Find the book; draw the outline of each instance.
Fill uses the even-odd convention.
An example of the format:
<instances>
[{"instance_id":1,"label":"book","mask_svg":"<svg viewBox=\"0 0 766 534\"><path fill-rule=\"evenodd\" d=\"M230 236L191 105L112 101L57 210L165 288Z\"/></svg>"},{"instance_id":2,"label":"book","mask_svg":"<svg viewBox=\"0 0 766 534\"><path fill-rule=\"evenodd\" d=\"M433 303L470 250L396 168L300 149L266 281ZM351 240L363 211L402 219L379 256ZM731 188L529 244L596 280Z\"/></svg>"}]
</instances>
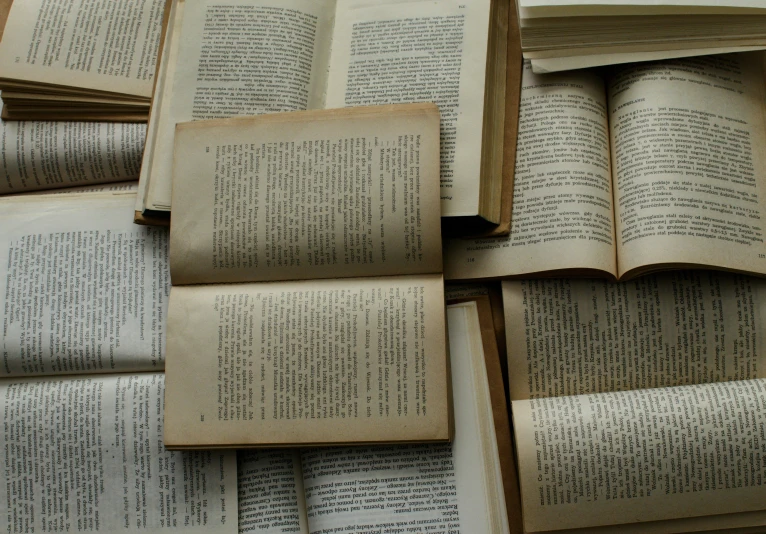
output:
<instances>
[{"instance_id":1,"label":"book","mask_svg":"<svg viewBox=\"0 0 766 534\"><path fill-rule=\"evenodd\" d=\"M766 168L763 53L753 53L700 57L615 67L604 77L594 70L538 75L527 66L524 75L511 234L504 238L469 240L448 239L444 245L446 279L468 279L528 276L599 276L623 280L660 270L679 268L710 268L762 275L766 272L766 251L762 223L766 215L763 175Z\"/></svg>"},{"instance_id":2,"label":"book","mask_svg":"<svg viewBox=\"0 0 766 534\"><path fill-rule=\"evenodd\" d=\"M488 305L485 298L448 305L447 311L452 362L455 371L452 375L456 427L454 444L409 445L288 450L284 449L239 451L239 532L391 532L424 531L486 534L521 533L518 488L508 430L508 421Z\"/></svg>"},{"instance_id":3,"label":"book","mask_svg":"<svg viewBox=\"0 0 766 534\"><path fill-rule=\"evenodd\" d=\"M131 123L77 122L27 121L0 121L0 194L18 193L85 186L138 179L147 125Z\"/></svg>"},{"instance_id":4,"label":"book","mask_svg":"<svg viewBox=\"0 0 766 534\"><path fill-rule=\"evenodd\" d=\"M543 532L585 529L589 532L659 532L734 531L766 527L766 490L764 486L765 422L764 332L764 280L710 271L682 271L648 276L616 284L598 280L553 279L503 282L513 420L519 466L525 532Z\"/></svg>"},{"instance_id":5,"label":"book","mask_svg":"<svg viewBox=\"0 0 766 534\"><path fill-rule=\"evenodd\" d=\"M298 112L183 123L176 129L173 194L176 207L170 233L170 266L173 285L168 313L167 380L164 444L173 448L449 441L451 428L439 217L439 110L433 103Z\"/></svg>"},{"instance_id":6,"label":"book","mask_svg":"<svg viewBox=\"0 0 766 534\"><path fill-rule=\"evenodd\" d=\"M516 40L517 24L515 11L509 9L508 0L481 0L473 2L442 0L435 3L410 0L369 3L362 0L276 2L272 0L254 0L232 3L213 0L177 3L168 32L167 56L161 63L157 94L141 176L143 195L138 201L136 212L150 222L170 212L174 128L179 122L296 110L417 102L436 102L442 114L441 210L444 217L457 219L444 224L457 231L508 233L509 208L517 119L518 83L521 61ZM246 32L237 33L233 45L223 38L241 17L250 22ZM292 44L289 53L268 46L272 35Z\"/></svg>"},{"instance_id":7,"label":"book","mask_svg":"<svg viewBox=\"0 0 766 534\"><path fill-rule=\"evenodd\" d=\"M164 323L169 287L166 228L136 227L131 220L136 195L94 193L0 198L0 274L0 320L3 324L0 369L0 413L4 414L0 445L4 453L0 479L0 520L12 533L30 529L63 532L68 530L131 531L236 532L236 456L233 452L215 451L195 452L167 451L162 444L164 376Z\"/></svg>"},{"instance_id":8,"label":"book","mask_svg":"<svg viewBox=\"0 0 766 534\"><path fill-rule=\"evenodd\" d=\"M707 54L712 49L747 47L766 48L766 9L761 1L725 1L633 0L613 2L594 0L519 0L522 49L525 58L546 63L546 69L566 70L575 67L585 59L593 65L605 65L631 60L621 56L633 56L633 62L657 59L656 54L674 54L678 57ZM567 66L571 56L574 66Z\"/></svg>"},{"instance_id":9,"label":"book","mask_svg":"<svg viewBox=\"0 0 766 534\"><path fill-rule=\"evenodd\" d=\"M131 195L69 194L0 199L2 274L3 365L0 369L0 412L5 414L5 429L0 438L5 460L0 475L0 515L13 532L28 526L52 530L55 525L130 531L296 532L301 523L314 532L329 519L345 525L402 522L446 526L459 532L517 532L520 515L511 511L518 498L506 410L487 303L480 300L449 307L450 345L455 369L453 391L458 404L455 444L315 450L231 451L168 451L162 447L163 415L164 319L169 288L167 229L135 226L129 221L136 201ZM359 512L346 505L348 488L358 487ZM328 517L328 497L333 499L333 515ZM391 514L370 517L371 510Z\"/></svg>"},{"instance_id":10,"label":"book","mask_svg":"<svg viewBox=\"0 0 766 534\"><path fill-rule=\"evenodd\" d=\"M96 9L88 0L68 0L65 10L44 0L22 0L4 3L5 28L0 43L0 86L3 90L3 119L22 120L93 120L146 121L153 87L158 49L163 29L163 16L165 12L165 0L152 0L138 3L127 0L118 0Z\"/></svg>"}]
</instances>

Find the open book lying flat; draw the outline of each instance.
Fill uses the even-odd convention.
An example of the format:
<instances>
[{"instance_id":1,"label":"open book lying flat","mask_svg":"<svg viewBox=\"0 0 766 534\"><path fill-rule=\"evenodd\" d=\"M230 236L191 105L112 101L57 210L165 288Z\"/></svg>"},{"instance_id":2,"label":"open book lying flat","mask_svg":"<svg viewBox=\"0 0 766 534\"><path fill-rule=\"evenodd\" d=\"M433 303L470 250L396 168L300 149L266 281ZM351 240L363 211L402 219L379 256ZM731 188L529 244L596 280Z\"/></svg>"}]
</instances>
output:
<instances>
[{"instance_id":1,"label":"open book lying flat","mask_svg":"<svg viewBox=\"0 0 766 534\"><path fill-rule=\"evenodd\" d=\"M603 74L589 71L536 75L527 67L524 73L511 234L506 238L471 240L449 239L445 244L445 278L464 279L533 276L593 276L628 279L654 271L682 268L708 268L766 275L766 242L763 235L766 218L766 81L763 52L751 52L621 66Z\"/></svg>"},{"instance_id":2,"label":"open book lying flat","mask_svg":"<svg viewBox=\"0 0 766 534\"><path fill-rule=\"evenodd\" d=\"M78 120L147 121L153 86L166 0L149 0L141 3L130 0L113 0L97 6L86 0L69 0L61 5L39 0L18 0L0 3L0 9L11 9L0 18L8 17L0 45L0 86L3 90L3 119L22 120Z\"/></svg>"},{"instance_id":3,"label":"open book lying flat","mask_svg":"<svg viewBox=\"0 0 766 534\"><path fill-rule=\"evenodd\" d=\"M766 370L766 281L710 271L682 271L650 276L619 284L592 280L548 280L503 282L513 420L519 465L525 532L573 531L595 533L762 532L766 525Z\"/></svg>"},{"instance_id":4,"label":"open book lying flat","mask_svg":"<svg viewBox=\"0 0 766 534\"><path fill-rule=\"evenodd\" d=\"M441 211L448 229L467 235L507 234L510 223L510 204L518 111L519 74L521 65L515 12L509 9L509 0L438 0L389 0L372 2L365 0L204 0L191 2L180 0L174 3L161 64L141 178L141 193L137 207L137 222L159 222L170 215L174 129L179 122L299 110L417 102L435 102L441 110ZM243 21L247 30L231 33Z\"/></svg>"},{"instance_id":5,"label":"open book lying flat","mask_svg":"<svg viewBox=\"0 0 766 534\"><path fill-rule=\"evenodd\" d=\"M170 447L216 447L443 441L450 440L451 426L439 215L439 112L434 104L412 104L277 114L179 124L175 134L174 205L170 250L172 287L168 315L167 382L164 443Z\"/></svg>"}]
</instances>

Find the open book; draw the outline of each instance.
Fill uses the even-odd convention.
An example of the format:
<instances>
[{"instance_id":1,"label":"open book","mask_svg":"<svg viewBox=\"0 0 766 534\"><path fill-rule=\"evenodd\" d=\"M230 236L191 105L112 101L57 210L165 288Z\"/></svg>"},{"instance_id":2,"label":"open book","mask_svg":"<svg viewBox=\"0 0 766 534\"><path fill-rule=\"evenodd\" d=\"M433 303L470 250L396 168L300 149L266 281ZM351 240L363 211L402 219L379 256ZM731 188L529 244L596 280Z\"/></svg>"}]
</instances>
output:
<instances>
[{"instance_id":1,"label":"open book","mask_svg":"<svg viewBox=\"0 0 766 534\"><path fill-rule=\"evenodd\" d=\"M262 115L258 117L184 123L177 127L174 172L174 212L171 230L170 263L173 284L168 315L167 379L165 444L174 447L201 447L449 440L451 424L445 330L438 189L439 110L432 103Z\"/></svg>"},{"instance_id":2,"label":"open book","mask_svg":"<svg viewBox=\"0 0 766 534\"><path fill-rule=\"evenodd\" d=\"M147 125L134 123L11 121L1 121L0 126L0 194L17 193L132 180L136 180L139 174Z\"/></svg>"},{"instance_id":3,"label":"open book","mask_svg":"<svg viewBox=\"0 0 766 534\"><path fill-rule=\"evenodd\" d=\"M527 67L524 73L511 234L504 239L450 240L445 244L445 277L456 279L562 274L627 279L653 271L683 267L701 267L761 274L766 273L766 246L763 223L766 218L766 82L763 53L751 53L693 58L617 67L605 79L590 70L537 76Z\"/></svg>"},{"instance_id":4,"label":"open book","mask_svg":"<svg viewBox=\"0 0 766 534\"><path fill-rule=\"evenodd\" d=\"M584 58L593 65L606 65L623 60L621 56L632 55L638 61L651 60L657 54L681 54L676 57L714 53L711 49L757 46L766 49L766 5L760 0L577 0L518 0L524 57L533 61L551 59L557 62L547 64L548 69L564 70L577 67ZM574 59L574 66L567 66L570 58Z\"/></svg>"},{"instance_id":5,"label":"open book","mask_svg":"<svg viewBox=\"0 0 766 534\"><path fill-rule=\"evenodd\" d=\"M586 528L588 532L654 532L734 531L740 528L766 527L766 357L762 348L766 340L766 284L763 280L706 271L678 271L617 284L591 280L558 280L503 282L513 420L519 464L525 530L531 533Z\"/></svg>"},{"instance_id":6,"label":"open book","mask_svg":"<svg viewBox=\"0 0 766 534\"><path fill-rule=\"evenodd\" d=\"M169 287L167 261L168 232L164 229L138 227L130 222L136 194L87 194L5 198L0 201L0 293L0 319L3 325L0 370L0 408L4 426L0 438L3 460L0 472L0 521L13 532L36 531L97 530L104 532L133 531L236 532L236 458L232 452L171 452L162 447L164 322Z\"/></svg>"},{"instance_id":7,"label":"open book","mask_svg":"<svg viewBox=\"0 0 766 534\"><path fill-rule=\"evenodd\" d=\"M508 55L509 18L516 22L506 0L375 1L361 0L204 0L192 2L181 0L174 6L167 37L167 56L163 57L147 147L141 176L143 195L138 201L137 213L147 216L170 212L174 128L178 122L295 110L434 101L441 110L441 215L461 218L454 225L465 231L471 222L478 223L483 232L508 231L510 194L503 195L504 182L508 194L513 168L504 163L506 146L512 159L515 144L520 58L514 40ZM506 90L506 76L514 82Z\"/></svg>"},{"instance_id":8,"label":"open book","mask_svg":"<svg viewBox=\"0 0 766 534\"><path fill-rule=\"evenodd\" d=\"M0 86L3 90L3 119L24 119L95 120L146 121L152 90L166 0L148 0L140 3L130 0L116 0L96 5L87 0L68 0L64 6L42 0L17 0L0 8L10 7L0 46Z\"/></svg>"},{"instance_id":9,"label":"open book","mask_svg":"<svg viewBox=\"0 0 766 534\"><path fill-rule=\"evenodd\" d=\"M448 306L449 338L453 369L452 380L455 403L455 438L453 444L259 451L239 452L239 532L266 532L270 534L294 532L318 534L336 532L451 532L469 534L521 533L518 514L506 513L506 502L518 502L518 490L508 432L508 421L496 350L491 332L491 318L486 298Z\"/></svg>"}]
</instances>

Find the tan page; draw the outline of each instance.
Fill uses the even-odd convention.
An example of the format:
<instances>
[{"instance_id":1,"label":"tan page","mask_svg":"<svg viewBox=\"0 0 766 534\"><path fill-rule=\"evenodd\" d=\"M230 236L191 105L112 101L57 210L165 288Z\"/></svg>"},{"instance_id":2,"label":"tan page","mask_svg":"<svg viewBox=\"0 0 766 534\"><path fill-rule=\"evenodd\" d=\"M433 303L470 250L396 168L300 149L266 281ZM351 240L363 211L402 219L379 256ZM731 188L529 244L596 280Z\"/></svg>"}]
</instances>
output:
<instances>
[{"instance_id":1,"label":"tan page","mask_svg":"<svg viewBox=\"0 0 766 534\"><path fill-rule=\"evenodd\" d=\"M437 2L420 0L338 0L327 91L326 108L416 102L433 102L439 105L442 119L441 170L441 216L474 216L478 213L480 164L482 141L483 105L485 92L490 0L442 0Z\"/></svg>"},{"instance_id":2,"label":"tan page","mask_svg":"<svg viewBox=\"0 0 766 534\"><path fill-rule=\"evenodd\" d=\"M748 277L702 271L685 271L642 277L630 282L614 283L598 280L546 280L503 282L503 296L507 333L511 396L512 400L748 379L766 377L766 354L762 348L766 343L766 282Z\"/></svg>"},{"instance_id":3,"label":"tan page","mask_svg":"<svg viewBox=\"0 0 766 534\"><path fill-rule=\"evenodd\" d=\"M766 379L756 380L515 401L513 406L526 532L532 532L723 514L743 512L763 510L766 499L766 446L763 431L766 426Z\"/></svg>"},{"instance_id":4,"label":"tan page","mask_svg":"<svg viewBox=\"0 0 766 534\"><path fill-rule=\"evenodd\" d=\"M148 0L142 3L131 0L113 0L95 6L89 0L69 0L65 9L60 4L41 0L23 0L13 2L0 46L0 70L4 79L12 79L126 94L151 98L165 0Z\"/></svg>"},{"instance_id":5,"label":"tan page","mask_svg":"<svg viewBox=\"0 0 766 534\"><path fill-rule=\"evenodd\" d=\"M177 122L269 113L323 107L327 58L335 6L335 0L196 0L192 2L182 1L174 22L173 37L178 43L178 55L169 67L165 90L169 96L164 98L158 116L158 124L152 164L148 169L150 180L146 209L170 211L174 133Z\"/></svg>"},{"instance_id":6,"label":"tan page","mask_svg":"<svg viewBox=\"0 0 766 534\"><path fill-rule=\"evenodd\" d=\"M177 128L173 197L179 201L173 213L171 240L171 271L174 284L256 281L441 272L441 250L438 187L439 113L432 103L267 115L255 118L184 123Z\"/></svg>"},{"instance_id":7,"label":"tan page","mask_svg":"<svg viewBox=\"0 0 766 534\"><path fill-rule=\"evenodd\" d=\"M531 274L566 269L586 269L614 274L616 270L612 215L612 191L606 105L603 81L592 73L583 71L550 75L536 75L526 63L523 75L511 233L506 237L482 239L446 239L444 243L445 276L448 280L488 278Z\"/></svg>"},{"instance_id":8,"label":"tan page","mask_svg":"<svg viewBox=\"0 0 766 534\"><path fill-rule=\"evenodd\" d=\"M164 440L168 447L182 447L193 442L198 447L292 444L334 444L411 441L447 441L450 437L443 281L441 274L397 277L225 285L183 286L172 288L168 318L167 390Z\"/></svg>"},{"instance_id":9,"label":"tan page","mask_svg":"<svg viewBox=\"0 0 766 534\"><path fill-rule=\"evenodd\" d=\"M764 74L762 53L702 57L619 69L608 84L615 187L616 234L619 246L619 276L635 276L643 266L666 263L705 266L765 274L766 270L766 245L762 220L766 220L766 114L766 78Z\"/></svg>"}]
</instances>

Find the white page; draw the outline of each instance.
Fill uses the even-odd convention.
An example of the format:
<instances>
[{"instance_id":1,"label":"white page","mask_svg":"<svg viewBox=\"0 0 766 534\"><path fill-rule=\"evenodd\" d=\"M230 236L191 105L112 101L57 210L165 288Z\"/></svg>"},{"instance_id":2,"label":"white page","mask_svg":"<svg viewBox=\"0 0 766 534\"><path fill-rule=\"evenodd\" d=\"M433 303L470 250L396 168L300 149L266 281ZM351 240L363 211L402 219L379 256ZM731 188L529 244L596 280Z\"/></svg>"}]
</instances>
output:
<instances>
[{"instance_id":1,"label":"white page","mask_svg":"<svg viewBox=\"0 0 766 534\"><path fill-rule=\"evenodd\" d=\"M152 163L147 171L151 176L145 209L170 210L174 135L176 123L185 121L259 114L322 107L321 101L335 0L205 0L185 3L178 11L173 40L178 42L178 54L169 70L160 110ZM286 51L284 41L294 44Z\"/></svg>"},{"instance_id":2,"label":"white page","mask_svg":"<svg viewBox=\"0 0 766 534\"><path fill-rule=\"evenodd\" d=\"M490 2L484 1L443 0L438 2L419 0L389 0L378 2L367 0L339 0L337 11L325 108L415 102L434 102L439 106L442 117L441 216L477 215L478 211L480 165Z\"/></svg>"},{"instance_id":3,"label":"white page","mask_svg":"<svg viewBox=\"0 0 766 534\"><path fill-rule=\"evenodd\" d=\"M133 180L138 178L147 125L138 123L67 122L61 121L1 121L0 126L0 194L60 188L100 183Z\"/></svg>"},{"instance_id":4,"label":"white page","mask_svg":"<svg viewBox=\"0 0 766 534\"><path fill-rule=\"evenodd\" d=\"M38 531L43 532L97 531L105 533L126 532L212 532L218 534L237 533L236 457L234 451L173 452L162 446L164 374L138 374L14 380L0 380L0 411L4 419L4 429L0 436L0 448L4 451L0 482L0 520L10 532Z\"/></svg>"},{"instance_id":5,"label":"white page","mask_svg":"<svg viewBox=\"0 0 766 534\"><path fill-rule=\"evenodd\" d=\"M0 46L0 70L3 78L120 93L151 98L165 0L146 0L140 3L133 0L73 0L63 3L46 0L24 0L13 2Z\"/></svg>"},{"instance_id":6,"label":"white page","mask_svg":"<svg viewBox=\"0 0 766 534\"><path fill-rule=\"evenodd\" d=\"M168 229L139 226L132 224L134 194L87 194L7 198L0 201L0 298L4 299L0 312L3 323L1 376L147 370L164 369L165 319L170 285L168 263Z\"/></svg>"}]
</instances>

